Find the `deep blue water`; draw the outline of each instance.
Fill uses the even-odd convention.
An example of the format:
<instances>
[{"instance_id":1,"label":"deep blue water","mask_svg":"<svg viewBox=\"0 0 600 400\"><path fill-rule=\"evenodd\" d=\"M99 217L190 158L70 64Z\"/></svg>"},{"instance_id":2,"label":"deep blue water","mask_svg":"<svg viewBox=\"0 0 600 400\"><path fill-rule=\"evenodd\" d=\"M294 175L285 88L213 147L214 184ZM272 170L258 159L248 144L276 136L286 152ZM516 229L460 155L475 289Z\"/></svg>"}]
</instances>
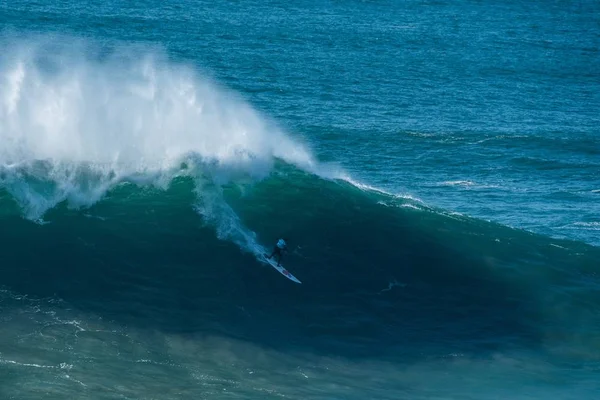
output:
<instances>
[{"instance_id":1,"label":"deep blue water","mask_svg":"<svg viewBox=\"0 0 600 400\"><path fill-rule=\"evenodd\" d=\"M592 1L344 1L320 2L72 2L0 2L0 66L0 266L0 393L2 398L178 399L199 398L423 399L596 399L600 390L600 311L600 4ZM303 282L295 285L259 259L282 234L292 246L282 263Z\"/></svg>"}]
</instances>

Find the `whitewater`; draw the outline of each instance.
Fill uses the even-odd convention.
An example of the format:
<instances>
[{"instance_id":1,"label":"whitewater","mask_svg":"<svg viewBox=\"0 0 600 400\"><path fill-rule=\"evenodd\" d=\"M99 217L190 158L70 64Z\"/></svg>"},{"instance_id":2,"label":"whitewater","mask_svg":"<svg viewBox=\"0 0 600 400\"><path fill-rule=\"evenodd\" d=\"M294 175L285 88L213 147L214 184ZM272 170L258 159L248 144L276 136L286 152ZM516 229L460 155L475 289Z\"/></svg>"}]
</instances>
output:
<instances>
[{"instance_id":1,"label":"whitewater","mask_svg":"<svg viewBox=\"0 0 600 400\"><path fill-rule=\"evenodd\" d=\"M33 188L23 194L23 205L31 217L40 217L49 207L67 199L75 204L93 204L114 184L139 175L156 176L152 182L157 184L175 175L183 162L218 182L225 182L234 177L260 179L268 174L276 157L308 169L313 168L315 162L309 152L300 144L286 136L239 99L205 79L201 79L185 66L170 65L149 54L140 60L131 56L133 49L125 49L103 61L90 60L95 54L84 54L84 44L62 45L67 38L48 43L18 44L8 47L11 57L2 64L2 161L5 173L32 174L31 178L51 182L55 189L54 197L39 199ZM51 54L38 51L39 47L57 46ZM46 162L46 171L43 166L36 177L35 162Z\"/></svg>"}]
</instances>

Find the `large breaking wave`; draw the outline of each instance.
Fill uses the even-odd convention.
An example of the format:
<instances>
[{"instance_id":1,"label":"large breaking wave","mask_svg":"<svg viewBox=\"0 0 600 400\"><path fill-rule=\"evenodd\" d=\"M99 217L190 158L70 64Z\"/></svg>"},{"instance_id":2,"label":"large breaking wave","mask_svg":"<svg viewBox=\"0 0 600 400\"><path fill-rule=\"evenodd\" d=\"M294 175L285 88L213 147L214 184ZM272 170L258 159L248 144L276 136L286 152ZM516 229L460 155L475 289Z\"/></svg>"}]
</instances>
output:
<instances>
[{"instance_id":1,"label":"large breaking wave","mask_svg":"<svg viewBox=\"0 0 600 400\"><path fill-rule=\"evenodd\" d=\"M159 51L138 48L134 46L108 47L70 38L31 38L26 40L4 37L0 40L5 50L0 59L0 186L16 200L24 216L40 222L47 211L62 203L75 208L92 206L118 185L128 183L166 189L176 177L184 176L193 178L198 202L195 207L208 220L214 222L221 237L233 240L247 249L256 248L252 232L244 228L231 208L222 199L221 186L232 182L238 185L252 184L269 176L275 163L279 161L322 176L334 176L335 172L316 161L306 143L287 134L273 122L255 110L238 95L222 87L193 67L171 61Z\"/></svg>"}]
</instances>

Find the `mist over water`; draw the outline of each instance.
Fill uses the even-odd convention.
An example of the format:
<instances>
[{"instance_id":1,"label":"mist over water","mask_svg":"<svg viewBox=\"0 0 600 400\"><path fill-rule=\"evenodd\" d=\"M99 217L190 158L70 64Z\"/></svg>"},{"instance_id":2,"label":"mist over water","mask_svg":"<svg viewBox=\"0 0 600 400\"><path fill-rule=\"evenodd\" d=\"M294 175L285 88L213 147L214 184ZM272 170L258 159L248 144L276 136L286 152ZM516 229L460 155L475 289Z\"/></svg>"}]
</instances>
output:
<instances>
[{"instance_id":1,"label":"mist over water","mask_svg":"<svg viewBox=\"0 0 600 400\"><path fill-rule=\"evenodd\" d=\"M91 205L117 184L126 181L164 187L177 175L195 176L219 185L230 181L261 180L269 174L276 158L309 170L315 170L316 163L306 146L293 139L255 111L237 95L200 76L191 68L170 62L158 53L142 53L140 49L123 47L103 52L92 43L67 38L2 41L9 51L5 52L0 65L2 104L0 111L0 139L3 145L0 151L1 185L17 199L29 218L36 219L61 201L68 201L72 206Z\"/></svg>"}]
</instances>

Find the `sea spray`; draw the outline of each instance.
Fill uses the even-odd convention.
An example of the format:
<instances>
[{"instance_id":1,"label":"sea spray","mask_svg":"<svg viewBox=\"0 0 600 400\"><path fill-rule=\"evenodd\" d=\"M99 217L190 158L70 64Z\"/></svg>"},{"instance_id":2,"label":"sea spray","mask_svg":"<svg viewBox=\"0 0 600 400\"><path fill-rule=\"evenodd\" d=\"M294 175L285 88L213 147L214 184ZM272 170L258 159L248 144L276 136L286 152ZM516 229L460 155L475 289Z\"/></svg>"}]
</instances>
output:
<instances>
[{"instance_id":1,"label":"sea spray","mask_svg":"<svg viewBox=\"0 0 600 400\"><path fill-rule=\"evenodd\" d=\"M171 62L159 52L128 52L128 48L103 48L87 42L68 38L17 40L4 37L2 41L7 50L0 58L0 175L0 186L16 199L28 219L40 219L51 208L64 201L71 207L90 206L102 198L110 189L123 182L166 187L175 176L186 175L206 179L218 185L235 180L257 181L269 175L276 158L309 170L315 170L317 165L306 145L288 135L235 94L200 74L190 66Z\"/></svg>"}]
</instances>

